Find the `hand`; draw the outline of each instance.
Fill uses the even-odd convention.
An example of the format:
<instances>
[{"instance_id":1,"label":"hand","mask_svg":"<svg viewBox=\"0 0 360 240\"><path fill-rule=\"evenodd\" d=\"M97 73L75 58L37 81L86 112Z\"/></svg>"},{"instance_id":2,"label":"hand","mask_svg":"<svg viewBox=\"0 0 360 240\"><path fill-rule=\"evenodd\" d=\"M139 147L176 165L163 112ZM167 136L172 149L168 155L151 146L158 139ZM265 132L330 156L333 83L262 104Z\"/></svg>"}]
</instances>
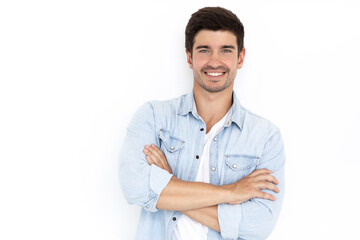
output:
<instances>
[{"instance_id":1,"label":"hand","mask_svg":"<svg viewBox=\"0 0 360 240\"><path fill-rule=\"evenodd\" d=\"M247 176L232 184L222 186L229 189L231 193L228 201L226 201L230 204L237 204L245 202L253 198L261 198L268 199L274 201L276 200L276 197L268 193L262 191L260 190L267 189L279 193L280 191L278 187L276 186L279 182L274 176L270 175L273 171L266 169L259 169L254 171ZM153 143L151 146L147 145L145 146L144 153L146 154L146 158L149 164L154 164L172 174L172 171L163 152L155 145Z\"/></svg>"},{"instance_id":2,"label":"hand","mask_svg":"<svg viewBox=\"0 0 360 240\"><path fill-rule=\"evenodd\" d=\"M147 145L145 146L144 151L147 160L150 165L153 164L167 171L171 174L172 174L172 171L163 152L154 144L149 145L151 146Z\"/></svg>"},{"instance_id":3,"label":"hand","mask_svg":"<svg viewBox=\"0 0 360 240\"><path fill-rule=\"evenodd\" d=\"M253 198L261 198L268 199L274 201L276 200L276 197L268 193L261 191L263 189L267 189L279 193L280 191L278 187L276 186L279 182L274 176L270 175L273 171L266 169L259 169L252 172L252 173L238 181L232 184L228 185L232 193L229 202L231 204L237 204L242 203L249 200Z\"/></svg>"}]
</instances>

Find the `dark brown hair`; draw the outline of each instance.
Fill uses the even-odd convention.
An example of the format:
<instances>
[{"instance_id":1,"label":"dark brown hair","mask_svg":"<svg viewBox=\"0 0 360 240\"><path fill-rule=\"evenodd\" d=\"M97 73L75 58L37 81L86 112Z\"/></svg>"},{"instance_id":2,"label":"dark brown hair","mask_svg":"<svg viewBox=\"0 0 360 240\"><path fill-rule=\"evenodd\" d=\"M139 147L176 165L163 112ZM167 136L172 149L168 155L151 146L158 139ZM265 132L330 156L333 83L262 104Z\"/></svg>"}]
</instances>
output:
<instances>
[{"instance_id":1,"label":"dark brown hair","mask_svg":"<svg viewBox=\"0 0 360 240\"><path fill-rule=\"evenodd\" d=\"M185 34L185 47L192 55L192 51L194 43L194 39L197 33L201 30L211 30L215 31L219 30L230 31L237 37L238 55L243 48L244 32L244 28L238 17L233 13L229 10L219 7L206 7L198 10L197 12L193 13L186 27Z\"/></svg>"}]
</instances>

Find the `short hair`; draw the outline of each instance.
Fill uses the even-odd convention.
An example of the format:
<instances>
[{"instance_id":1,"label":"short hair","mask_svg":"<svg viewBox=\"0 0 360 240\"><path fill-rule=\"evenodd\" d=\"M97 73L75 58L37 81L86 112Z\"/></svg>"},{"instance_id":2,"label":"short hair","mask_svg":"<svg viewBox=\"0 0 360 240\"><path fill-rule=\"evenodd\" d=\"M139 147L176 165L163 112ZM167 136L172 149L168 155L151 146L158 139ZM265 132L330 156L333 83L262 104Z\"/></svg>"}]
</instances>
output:
<instances>
[{"instance_id":1,"label":"short hair","mask_svg":"<svg viewBox=\"0 0 360 240\"><path fill-rule=\"evenodd\" d=\"M185 46L188 52L192 55L192 51L194 43L194 39L197 33L201 30L211 30L216 31L220 30L229 31L233 33L237 38L238 56L243 48L244 34L244 29L243 25L237 16L229 10L225 9L221 7L206 7L200 9L196 12L192 14L191 18L189 20L185 30Z\"/></svg>"}]
</instances>

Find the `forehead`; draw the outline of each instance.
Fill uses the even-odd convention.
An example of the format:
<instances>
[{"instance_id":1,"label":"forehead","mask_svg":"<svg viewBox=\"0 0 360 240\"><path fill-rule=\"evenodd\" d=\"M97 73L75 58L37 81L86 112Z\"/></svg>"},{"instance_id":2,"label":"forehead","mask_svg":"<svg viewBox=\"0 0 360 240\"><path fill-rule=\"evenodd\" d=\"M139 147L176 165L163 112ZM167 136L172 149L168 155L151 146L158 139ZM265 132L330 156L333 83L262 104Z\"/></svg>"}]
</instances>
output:
<instances>
[{"instance_id":1,"label":"forehead","mask_svg":"<svg viewBox=\"0 0 360 240\"><path fill-rule=\"evenodd\" d=\"M237 41L236 37L232 32L228 31L218 30L219 31L207 30L201 30L195 35L194 42L194 47L201 45L206 45L214 47L226 45L232 45L237 48Z\"/></svg>"}]
</instances>

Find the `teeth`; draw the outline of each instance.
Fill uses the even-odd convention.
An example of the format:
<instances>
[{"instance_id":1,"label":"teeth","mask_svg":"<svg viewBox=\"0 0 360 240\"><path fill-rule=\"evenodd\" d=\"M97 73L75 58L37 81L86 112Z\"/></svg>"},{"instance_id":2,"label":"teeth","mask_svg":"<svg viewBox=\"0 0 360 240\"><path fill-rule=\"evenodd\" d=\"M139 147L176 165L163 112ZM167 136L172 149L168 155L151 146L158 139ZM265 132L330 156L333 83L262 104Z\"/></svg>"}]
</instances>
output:
<instances>
[{"instance_id":1,"label":"teeth","mask_svg":"<svg viewBox=\"0 0 360 240\"><path fill-rule=\"evenodd\" d=\"M208 72L205 74L212 76L219 76L225 74L223 73L218 73L214 72L210 73L212 72Z\"/></svg>"}]
</instances>

